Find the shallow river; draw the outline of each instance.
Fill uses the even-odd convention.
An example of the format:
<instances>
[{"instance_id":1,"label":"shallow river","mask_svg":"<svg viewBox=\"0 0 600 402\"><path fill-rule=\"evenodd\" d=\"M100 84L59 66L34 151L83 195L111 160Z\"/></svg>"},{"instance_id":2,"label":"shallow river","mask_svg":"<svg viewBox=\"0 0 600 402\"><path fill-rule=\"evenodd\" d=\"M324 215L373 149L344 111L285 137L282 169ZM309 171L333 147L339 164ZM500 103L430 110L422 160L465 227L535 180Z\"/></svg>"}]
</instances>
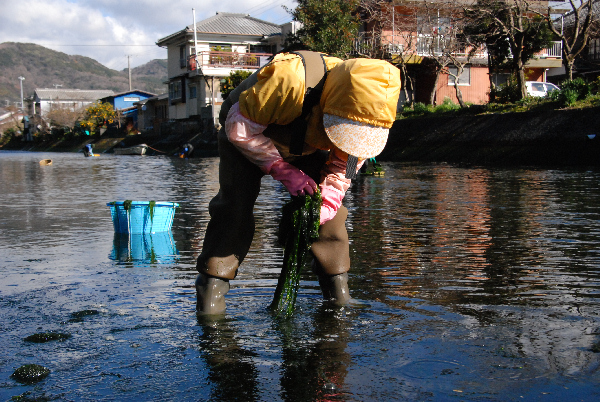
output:
<instances>
[{"instance_id":1,"label":"shallow river","mask_svg":"<svg viewBox=\"0 0 600 402\"><path fill-rule=\"evenodd\" d=\"M266 309L272 298L283 254L276 244L277 216L288 195L278 183L266 177L256 208L257 231L252 248L227 296L227 315L223 321L198 320L195 314L195 263L208 219L207 204L218 189L216 158L186 160L163 157L108 156L85 158L82 154L6 152L0 152L0 400L22 395L22 400L137 401L306 401L321 400L350 401L597 401L600 394L600 170L568 170L460 168L447 165L415 165L384 163L385 177L360 176L343 201L350 211L347 224L351 238L351 306L333 310L322 303L316 278L307 269L302 277L297 310L291 320L276 319ZM171 234L128 239L115 236L107 202L127 199L179 202ZM10 377L17 368L27 364L38 364L50 370L50 375L35 384L23 384ZM28 336L47 332L71 335L67 340L36 343L23 340ZM40 166L40 159L52 158L52 165Z\"/></svg>"}]
</instances>

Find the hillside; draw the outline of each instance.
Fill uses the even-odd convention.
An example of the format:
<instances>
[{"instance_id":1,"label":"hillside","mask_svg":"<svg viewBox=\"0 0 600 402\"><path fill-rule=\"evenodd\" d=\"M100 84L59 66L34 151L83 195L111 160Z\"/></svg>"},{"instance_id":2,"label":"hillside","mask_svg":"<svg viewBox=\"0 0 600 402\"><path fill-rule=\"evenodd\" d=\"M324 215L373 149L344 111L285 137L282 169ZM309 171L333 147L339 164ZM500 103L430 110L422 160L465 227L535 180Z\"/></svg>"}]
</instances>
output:
<instances>
[{"instance_id":1,"label":"hillside","mask_svg":"<svg viewBox=\"0 0 600 402\"><path fill-rule=\"evenodd\" d=\"M129 90L128 72L126 68L122 71L113 70L88 57L80 56L73 56L30 43L22 43L6 42L0 44L0 101L4 105L5 100L12 102L20 101L20 87L19 76L25 77L23 84L25 98L32 96L34 88L51 88L55 85L62 85L62 88L87 89L110 89L116 92L121 92ZM158 94L167 92L167 87L164 83L167 78L167 60L154 60L146 64L132 69L132 87L138 89Z\"/></svg>"}]
</instances>

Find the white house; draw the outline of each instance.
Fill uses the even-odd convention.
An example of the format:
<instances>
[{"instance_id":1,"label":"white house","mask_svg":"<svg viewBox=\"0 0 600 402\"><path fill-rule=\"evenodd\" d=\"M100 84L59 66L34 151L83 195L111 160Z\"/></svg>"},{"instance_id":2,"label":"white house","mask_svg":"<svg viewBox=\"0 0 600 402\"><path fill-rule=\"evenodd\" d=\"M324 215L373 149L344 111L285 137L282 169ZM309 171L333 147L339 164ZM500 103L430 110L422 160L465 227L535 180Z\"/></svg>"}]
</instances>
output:
<instances>
[{"instance_id":1,"label":"white house","mask_svg":"<svg viewBox=\"0 0 600 402\"><path fill-rule=\"evenodd\" d=\"M267 63L270 57L282 48L285 32L291 30L290 23L283 26L257 19L244 14L218 12L215 16L196 23L195 30L192 24L183 29L157 41L158 46L167 48L168 58L169 105L169 119L186 119L192 117L211 118L215 121L222 102L220 90L220 80L236 70L254 71Z\"/></svg>"},{"instance_id":2,"label":"white house","mask_svg":"<svg viewBox=\"0 0 600 402\"><path fill-rule=\"evenodd\" d=\"M69 89L47 89L36 88L34 91L33 101L31 105L30 115L36 115L45 116L48 112L54 108L67 108L71 110L76 110L90 105L100 99L114 94L113 90L91 90Z\"/></svg>"}]
</instances>

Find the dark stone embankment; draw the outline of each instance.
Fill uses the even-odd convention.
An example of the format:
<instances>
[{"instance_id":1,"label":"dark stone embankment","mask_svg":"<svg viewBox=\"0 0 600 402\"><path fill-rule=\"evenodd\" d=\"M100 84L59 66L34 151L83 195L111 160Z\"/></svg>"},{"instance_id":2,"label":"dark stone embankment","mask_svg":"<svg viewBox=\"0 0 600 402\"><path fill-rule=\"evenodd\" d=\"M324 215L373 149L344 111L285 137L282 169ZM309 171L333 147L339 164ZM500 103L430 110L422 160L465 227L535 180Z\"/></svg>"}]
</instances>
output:
<instances>
[{"instance_id":1,"label":"dark stone embankment","mask_svg":"<svg viewBox=\"0 0 600 402\"><path fill-rule=\"evenodd\" d=\"M386 147L378 159L384 161L413 162L442 162L472 165L514 166L519 165L552 166L600 166L600 107L583 109L477 115L431 116L424 118L415 118L399 120L394 123Z\"/></svg>"},{"instance_id":2,"label":"dark stone embankment","mask_svg":"<svg viewBox=\"0 0 600 402\"><path fill-rule=\"evenodd\" d=\"M582 109L537 111L497 114L432 114L426 117L403 119L394 123L385 149L377 159L383 161L414 162L443 162L455 164L489 166L530 166L551 167L574 166L600 166L600 106ZM180 130L168 135L157 136L150 133L131 136L105 136L27 144L17 139L0 149L10 150L80 152L85 143L94 142L94 153L112 152L113 147L128 146L144 143L151 145L147 155L174 155L183 143L191 142L195 149L193 157L217 156L215 139L192 130Z\"/></svg>"},{"instance_id":3,"label":"dark stone embankment","mask_svg":"<svg viewBox=\"0 0 600 402\"><path fill-rule=\"evenodd\" d=\"M217 155L216 139L210 139L208 135L189 130L181 130L180 132L172 133L163 136L150 132L134 135L128 135L118 132L107 135L56 139L48 138L31 143L22 142L20 137L12 140L4 146L0 150L14 150L36 152L82 152L82 148L87 144L92 143L94 154L112 153L114 148L127 147L142 144L149 145L146 155L175 155L184 143L190 143L195 147L193 156L197 157Z\"/></svg>"}]
</instances>

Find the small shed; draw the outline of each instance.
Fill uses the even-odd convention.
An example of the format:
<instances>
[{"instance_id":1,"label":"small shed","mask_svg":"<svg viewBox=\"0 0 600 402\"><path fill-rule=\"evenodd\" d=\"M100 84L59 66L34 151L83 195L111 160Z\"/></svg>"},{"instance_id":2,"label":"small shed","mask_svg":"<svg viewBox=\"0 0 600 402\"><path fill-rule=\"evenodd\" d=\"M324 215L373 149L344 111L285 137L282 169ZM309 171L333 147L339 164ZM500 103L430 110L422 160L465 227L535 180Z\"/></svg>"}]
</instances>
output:
<instances>
[{"instance_id":1,"label":"small shed","mask_svg":"<svg viewBox=\"0 0 600 402\"><path fill-rule=\"evenodd\" d=\"M113 106L115 110L122 110L129 109L134 107L134 103L156 96L156 94L139 90L130 90L132 91L123 92L115 94L101 98L102 102L108 102Z\"/></svg>"},{"instance_id":2,"label":"small shed","mask_svg":"<svg viewBox=\"0 0 600 402\"><path fill-rule=\"evenodd\" d=\"M103 102L107 102L111 104L116 111L121 111L127 122L131 122L135 126L137 126L138 114L138 110L135 104L146 99L156 96L156 94L135 89L133 90L114 94L105 97L100 100Z\"/></svg>"},{"instance_id":3,"label":"small shed","mask_svg":"<svg viewBox=\"0 0 600 402\"><path fill-rule=\"evenodd\" d=\"M169 120L168 111L168 93L164 93L135 103L137 107L138 119L138 130L153 130L155 131L160 129L160 124Z\"/></svg>"}]
</instances>

